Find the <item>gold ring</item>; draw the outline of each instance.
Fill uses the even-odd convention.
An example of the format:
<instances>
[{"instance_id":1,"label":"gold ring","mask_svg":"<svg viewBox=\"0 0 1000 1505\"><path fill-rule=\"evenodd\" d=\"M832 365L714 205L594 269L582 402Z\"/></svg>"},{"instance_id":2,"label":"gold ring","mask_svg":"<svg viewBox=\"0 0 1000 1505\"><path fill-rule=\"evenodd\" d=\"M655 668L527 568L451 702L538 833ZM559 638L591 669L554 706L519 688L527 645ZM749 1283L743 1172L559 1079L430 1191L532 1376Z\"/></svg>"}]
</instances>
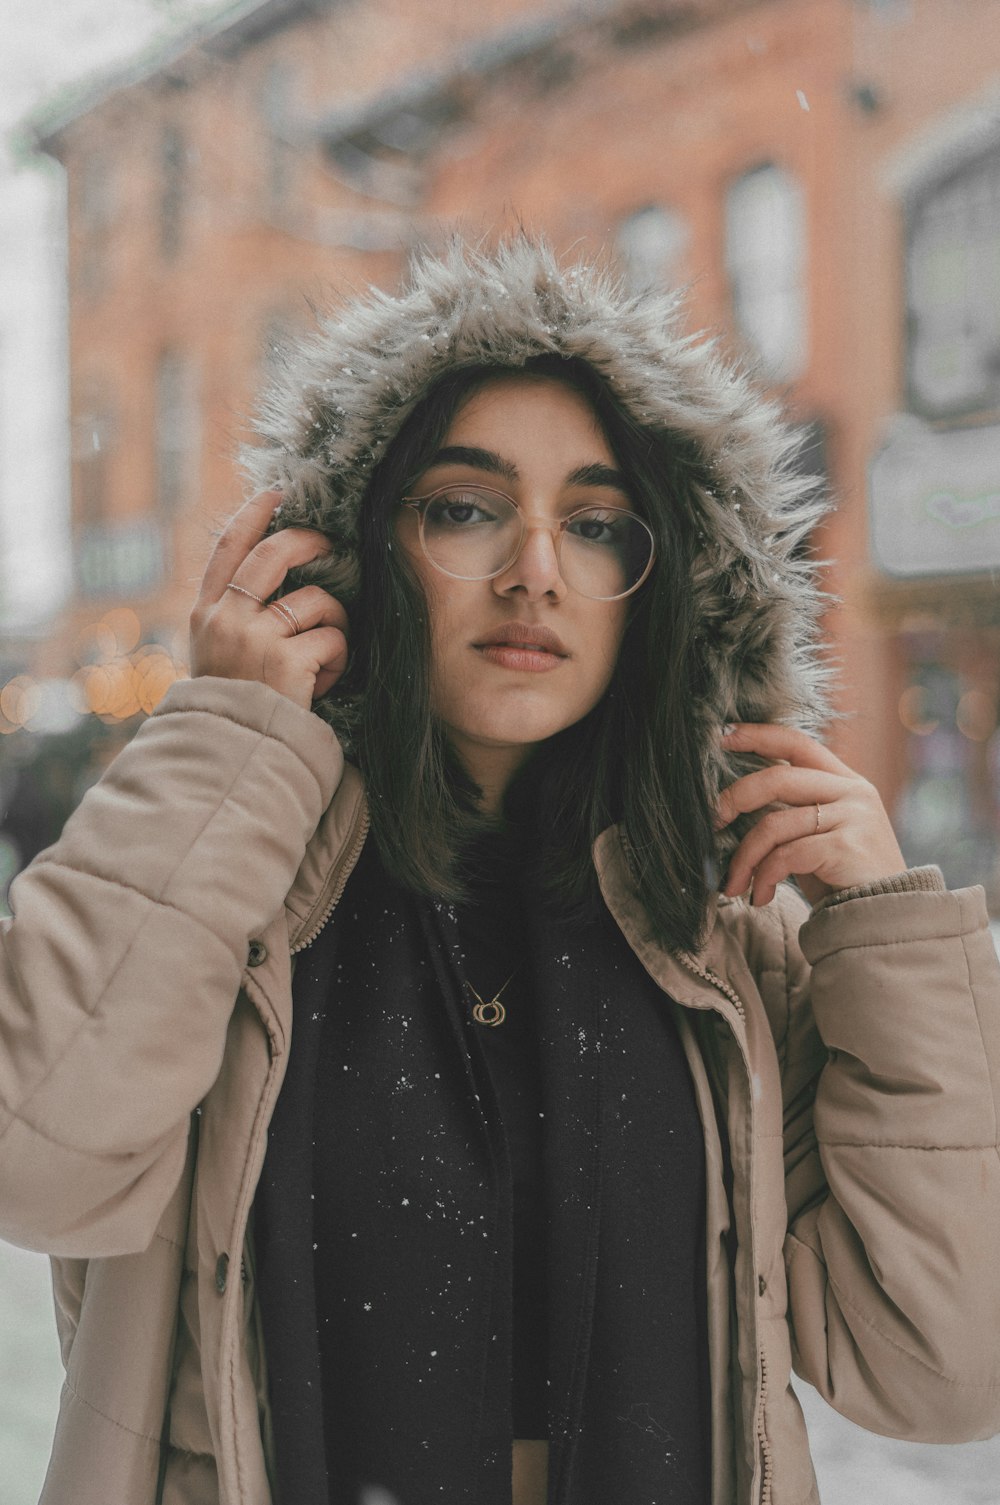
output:
<instances>
[{"instance_id":1,"label":"gold ring","mask_svg":"<svg viewBox=\"0 0 1000 1505\"><path fill-rule=\"evenodd\" d=\"M816 822L814 834L818 834L820 830L821 812L821 806L817 803L815 807L816 809Z\"/></svg>"},{"instance_id":2,"label":"gold ring","mask_svg":"<svg viewBox=\"0 0 1000 1505\"><path fill-rule=\"evenodd\" d=\"M293 632L297 634L302 630L291 608L281 601L273 601L268 603L269 609L273 609L283 616L293 627Z\"/></svg>"},{"instance_id":3,"label":"gold ring","mask_svg":"<svg viewBox=\"0 0 1000 1505\"><path fill-rule=\"evenodd\" d=\"M261 604L264 604L263 598L258 596L246 589L233 582L229 582L225 589L230 589L238 592L256 601Z\"/></svg>"}]
</instances>

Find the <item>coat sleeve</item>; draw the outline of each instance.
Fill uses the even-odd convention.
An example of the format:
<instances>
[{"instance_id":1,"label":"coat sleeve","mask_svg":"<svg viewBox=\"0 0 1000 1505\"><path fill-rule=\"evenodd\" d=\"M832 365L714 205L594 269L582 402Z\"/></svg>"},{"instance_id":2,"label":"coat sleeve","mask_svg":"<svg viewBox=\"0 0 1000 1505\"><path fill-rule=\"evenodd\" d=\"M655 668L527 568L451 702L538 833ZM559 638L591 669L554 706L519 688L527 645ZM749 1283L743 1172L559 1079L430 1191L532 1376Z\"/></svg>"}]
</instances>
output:
<instances>
[{"instance_id":1,"label":"coat sleeve","mask_svg":"<svg viewBox=\"0 0 1000 1505\"><path fill-rule=\"evenodd\" d=\"M280 911L308 841L336 787L344 763L335 736L320 718L263 684L206 677L176 684L72 815L58 841L38 856L10 885L11 916L0 934L0 1237L48 1253L85 1257L133 1252L147 1245L183 1169L190 1117L219 1072L226 1033L250 941Z\"/></svg>"},{"instance_id":2,"label":"coat sleeve","mask_svg":"<svg viewBox=\"0 0 1000 1505\"><path fill-rule=\"evenodd\" d=\"M911 1440L956 1442L990 1436L1000 1430L1000 1281L995 1273L1000 1224L997 1106L1000 1075L1000 968L990 934L983 890L864 892L805 917L801 899L783 899L791 1006L784 1067L786 1184L790 1223L785 1247L794 1366L839 1412L874 1432Z\"/></svg>"}]
</instances>

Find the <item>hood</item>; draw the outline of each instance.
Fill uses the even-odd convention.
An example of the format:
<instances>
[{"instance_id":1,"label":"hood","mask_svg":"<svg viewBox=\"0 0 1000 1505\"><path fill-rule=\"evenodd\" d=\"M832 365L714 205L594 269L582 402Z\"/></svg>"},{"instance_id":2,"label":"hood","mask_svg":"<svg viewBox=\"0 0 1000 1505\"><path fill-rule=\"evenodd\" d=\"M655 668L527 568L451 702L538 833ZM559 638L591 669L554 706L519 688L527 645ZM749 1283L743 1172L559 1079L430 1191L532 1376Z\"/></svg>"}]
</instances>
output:
<instances>
[{"instance_id":1,"label":"hood","mask_svg":"<svg viewBox=\"0 0 1000 1505\"><path fill-rule=\"evenodd\" d=\"M697 488L702 549L691 581L710 686L704 705L691 709L703 729L706 780L711 793L730 781L741 765L717 748L718 728L728 721L778 721L816 733L827 719L830 673L817 644L817 616L828 598L818 589L804 541L827 508L813 479L795 470L798 437L746 373L721 358L714 341L685 332L678 293L634 292L618 274L589 263L563 265L546 242L522 232L488 251L455 239L442 254L416 253L403 288L395 295L373 287L329 315L284 353L281 371L264 397L254 425L260 440L241 457L251 486L284 493L276 525L316 526L331 538L337 554L296 574L324 586L349 605L358 591L357 522L370 473L406 417L434 381L457 364L517 366L542 352L580 357L595 367L640 424L686 437L703 457L710 483ZM345 727L347 708L332 702L316 710Z\"/></svg>"}]
</instances>

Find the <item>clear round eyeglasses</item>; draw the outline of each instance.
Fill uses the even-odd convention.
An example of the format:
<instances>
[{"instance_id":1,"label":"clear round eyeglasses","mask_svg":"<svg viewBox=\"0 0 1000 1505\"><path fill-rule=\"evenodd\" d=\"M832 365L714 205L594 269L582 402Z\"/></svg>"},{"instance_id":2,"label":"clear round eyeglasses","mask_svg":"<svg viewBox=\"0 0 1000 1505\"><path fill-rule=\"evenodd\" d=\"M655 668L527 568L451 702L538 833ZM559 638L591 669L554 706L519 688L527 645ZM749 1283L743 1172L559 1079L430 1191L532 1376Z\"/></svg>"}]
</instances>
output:
<instances>
[{"instance_id":1,"label":"clear round eyeglasses","mask_svg":"<svg viewBox=\"0 0 1000 1505\"><path fill-rule=\"evenodd\" d=\"M510 496L485 486L454 484L435 489L424 497L402 497L400 503L417 513L421 547L429 562L442 573L461 580L489 580L503 573L517 558L532 527L540 527L553 534L559 570L567 586L587 598L602 601L619 600L635 592L648 576L655 559L655 542L646 522L627 509L600 505L581 506L555 522L528 518Z\"/></svg>"}]
</instances>

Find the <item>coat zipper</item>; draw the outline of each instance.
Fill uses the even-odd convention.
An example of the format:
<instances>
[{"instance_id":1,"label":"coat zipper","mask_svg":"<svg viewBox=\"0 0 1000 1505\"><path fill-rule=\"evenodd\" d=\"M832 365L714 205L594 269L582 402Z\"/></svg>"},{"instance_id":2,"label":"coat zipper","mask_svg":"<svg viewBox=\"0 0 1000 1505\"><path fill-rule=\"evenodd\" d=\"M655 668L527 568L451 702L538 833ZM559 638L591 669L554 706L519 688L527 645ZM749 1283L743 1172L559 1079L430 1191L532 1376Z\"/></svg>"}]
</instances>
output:
<instances>
[{"instance_id":1,"label":"coat zipper","mask_svg":"<svg viewBox=\"0 0 1000 1505\"><path fill-rule=\"evenodd\" d=\"M334 887L322 914L306 936L300 938L289 950L292 956L304 949L316 939L333 912L342 895L351 872L359 857L370 826L370 819L366 802L361 798L352 827L335 869ZM245 1301L249 1274L245 1252L241 1246L240 1271L242 1293ZM243 1240L245 1244L249 1214L249 1209L241 1220ZM238 1409L234 1382L230 1395L234 1418ZM227 1319L223 1317L222 1340L224 1348L228 1337ZM274 1072L273 1061L268 1076L269 1082Z\"/></svg>"},{"instance_id":2,"label":"coat zipper","mask_svg":"<svg viewBox=\"0 0 1000 1505\"><path fill-rule=\"evenodd\" d=\"M773 1459L770 1442L766 1434L764 1415L767 1396L767 1361L764 1348L759 1346L760 1391L757 1403L755 1429L761 1464L761 1479L759 1505L770 1505L772 1495ZM746 1018L744 1004L731 986L709 969L702 966L688 953L677 953L679 959L686 968L721 991L733 1004L742 1020Z\"/></svg>"},{"instance_id":3,"label":"coat zipper","mask_svg":"<svg viewBox=\"0 0 1000 1505\"><path fill-rule=\"evenodd\" d=\"M763 1347L761 1347L759 1357L760 1364L761 1390L756 1423L757 1440L760 1449L762 1473L761 1480L760 1505L770 1505L772 1489L773 1459L769 1440L766 1435L764 1415L767 1392L767 1362Z\"/></svg>"},{"instance_id":4,"label":"coat zipper","mask_svg":"<svg viewBox=\"0 0 1000 1505\"><path fill-rule=\"evenodd\" d=\"M366 804L362 801L360 807L360 816L340 860L340 867L332 894L319 920L306 936L300 938L289 950L293 956L313 943L326 924L340 900L349 877L359 857L370 827L370 818Z\"/></svg>"},{"instance_id":5,"label":"coat zipper","mask_svg":"<svg viewBox=\"0 0 1000 1505\"><path fill-rule=\"evenodd\" d=\"M742 1000L730 985L709 969L702 966L688 953L677 952L676 955L683 965L697 976L709 982L720 991L732 1002L740 1017L745 1023L745 1008Z\"/></svg>"}]
</instances>

